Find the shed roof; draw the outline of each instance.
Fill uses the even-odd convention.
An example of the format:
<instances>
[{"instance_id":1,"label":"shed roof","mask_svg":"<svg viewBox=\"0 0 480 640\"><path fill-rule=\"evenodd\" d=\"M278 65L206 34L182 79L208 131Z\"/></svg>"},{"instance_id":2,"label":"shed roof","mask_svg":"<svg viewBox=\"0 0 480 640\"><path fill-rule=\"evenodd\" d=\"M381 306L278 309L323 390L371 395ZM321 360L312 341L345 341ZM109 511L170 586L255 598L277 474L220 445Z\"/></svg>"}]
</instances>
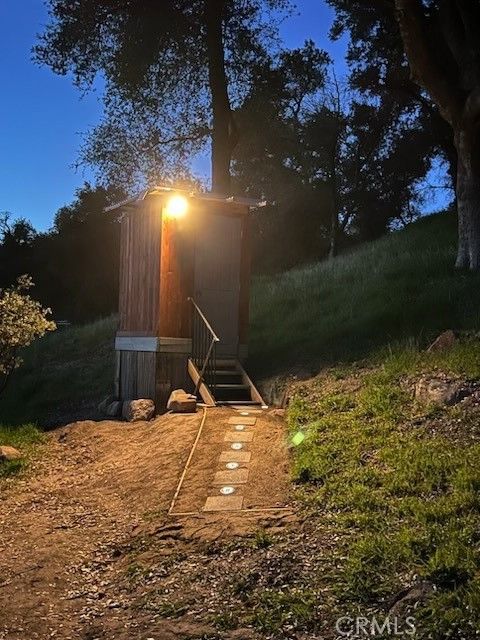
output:
<instances>
[{"instance_id":1,"label":"shed roof","mask_svg":"<svg viewBox=\"0 0 480 640\"><path fill-rule=\"evenodd\" d=\"M250 207L261 207L266 205L266 202L251 198L235 196L227 196L210 192L200 192L190 191L183 189L177 189L172 187L160 186L156 186L145 191L138 195L109 206L103 210L107 212L123 208L136 206L144 201L148 196L162 195L166 195L170 193L179 193L189 198L193 198L206 201L233 203L243 205Z\"/></svg>"}]
</instances>

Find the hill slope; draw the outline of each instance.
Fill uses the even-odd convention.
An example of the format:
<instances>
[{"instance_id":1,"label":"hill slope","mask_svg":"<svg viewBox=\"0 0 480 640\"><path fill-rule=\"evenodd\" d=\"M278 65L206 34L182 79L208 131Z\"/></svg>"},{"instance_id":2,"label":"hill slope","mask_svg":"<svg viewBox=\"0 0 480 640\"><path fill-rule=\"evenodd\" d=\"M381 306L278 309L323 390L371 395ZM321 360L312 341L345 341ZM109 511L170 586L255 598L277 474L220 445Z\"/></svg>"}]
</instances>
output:
<instances>
[{"instance_id":1,"label":"hill slope","mask_svg":"<svg viewBox=\"0 0 480 640\"><path fill-rule=\"evenodd\" d=\"M445 328L466 329L478 327L480 318L480 274L461 273L454 269L456 246L456 222L453 214L438 214L423 219L400 231L368 244L333 260L293 270L278 276L258 278L254 283L252 302L251 357L257 371L281 370L288 364L312 364L315 371L320 364L333 362L339 359L350 360L368 355L371 351L394 341L412 338L423 343Z\"/></svg>"},{"instance_id":2,"label":"hill slope","mask_svg":"<svg viewBox=\"0 0 480 640\"><path fill-rule=\"evenodd\" d=\"M347 361L367 356L373 351L396 340L411 339L423 343L445 328L468 329L477 327L480 320L480 274L459 273L454 267L456 236L454 215L440 214L423 219L404 230L363 246L334 260L292 270L283 274L255 278L252 291L250 351L249 368L257 379L273 373L283 373L292 367L310 366L313 373L340 359ZM16 374L7 391L0 399L0 422L34 422L52 424L89 416L100 398L109 392L113 373L113 338L116 322L114 317L85 326L59 331L38 342L26 355L24 367Z\"/></svg>"}]
</instances>

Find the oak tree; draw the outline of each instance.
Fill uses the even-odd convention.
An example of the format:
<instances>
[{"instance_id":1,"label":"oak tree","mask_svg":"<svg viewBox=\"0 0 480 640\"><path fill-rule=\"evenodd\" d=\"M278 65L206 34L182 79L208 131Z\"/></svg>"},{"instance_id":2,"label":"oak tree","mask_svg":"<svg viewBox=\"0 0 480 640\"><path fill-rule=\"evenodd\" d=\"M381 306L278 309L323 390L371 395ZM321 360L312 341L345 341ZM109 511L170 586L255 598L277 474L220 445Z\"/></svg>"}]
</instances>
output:
<instances>
[{"instance_id":1,"label":"oak tree","mask_svg":"<svg viewBox=\"0 0 480 640\"><path fill-rule=\"evenodd\" d=\"M476 0L395 0L395 12L413 80L430 96L442 117L451 129L458 158L456 184L459 238L456 266L461 268L480 269L480 37L480 2Z\"/></svg>"},{"instance_id":2,"label":"oak tree","mask_svg":"<svg viewBox=\"0 0 480 640\"><path fill-rule=\"evenodd\" d=\"M178 165L188 154L200 150L206 138L211 137L212 190L230 193L230 159L240 134L234 115L234 106L240 102L250 81L250 70L276 38L275 16L288 10L289 0L153 0L49 0L50 21L34 50L34 58L60 74L73 73L75 83L84 88L90 88L98 74L105 82L105 117L84 148L84 159L97 164L108 177L123 178L124 183L135 178L135 173L166 172L172 160Z\"/></svg>"}]
</instances>

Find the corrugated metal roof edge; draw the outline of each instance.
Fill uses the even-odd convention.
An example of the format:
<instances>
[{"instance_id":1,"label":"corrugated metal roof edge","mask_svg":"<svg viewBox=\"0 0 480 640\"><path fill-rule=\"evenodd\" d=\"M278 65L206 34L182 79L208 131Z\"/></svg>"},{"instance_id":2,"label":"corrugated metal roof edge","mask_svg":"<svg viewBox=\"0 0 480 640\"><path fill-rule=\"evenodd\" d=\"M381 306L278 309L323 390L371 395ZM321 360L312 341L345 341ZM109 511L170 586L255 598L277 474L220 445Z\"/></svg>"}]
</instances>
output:
<instances>
[{"instance_id":1,"label":"corrugated metal roof edge","mask_svg":"<svg viewBox=\"0 0 480 640\"><path fill-rule=\"evenodd\" d=\"M147 190L135 197L129 198L104 208L104 212L109 212L118 209L130 206L136 206L147 197L153 195L160 195L170 193L180 193L187 197L210 201L242 204L251 207L261 207L266 206L266 202L251 198L235 196L226 196L209 192L196 192L168 187L157 186Z\"/></svg>"}]
</instances>

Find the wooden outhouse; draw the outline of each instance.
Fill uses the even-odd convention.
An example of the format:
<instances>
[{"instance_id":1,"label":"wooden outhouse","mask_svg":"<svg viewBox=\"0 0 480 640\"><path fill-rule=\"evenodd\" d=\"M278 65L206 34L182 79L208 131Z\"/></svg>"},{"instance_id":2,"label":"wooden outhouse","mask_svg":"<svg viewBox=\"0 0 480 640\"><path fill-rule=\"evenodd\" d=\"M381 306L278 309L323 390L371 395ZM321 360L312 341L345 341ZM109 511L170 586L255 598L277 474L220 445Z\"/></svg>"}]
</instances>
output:
<instances>
[{"instance_id":1,"label":"wooden outhouse","mask_svg":"<svg viewBox=\"0 0 480 640\"><path fill-rule=\"evenodd\" d=\"M250 272L249 211L257 203L248 199L223 197L205 193L193 193L165 188L153 188L139 198L126 201L110 208L120 210L121 232L119 293L119 325L115 340L116 358L115 394L121 399L152 398L161 411L173 389L182 388L197 393L207 404L228 403L263 403L261 398L241 364L247 356Z\"/></svg>"}]
</instances>

